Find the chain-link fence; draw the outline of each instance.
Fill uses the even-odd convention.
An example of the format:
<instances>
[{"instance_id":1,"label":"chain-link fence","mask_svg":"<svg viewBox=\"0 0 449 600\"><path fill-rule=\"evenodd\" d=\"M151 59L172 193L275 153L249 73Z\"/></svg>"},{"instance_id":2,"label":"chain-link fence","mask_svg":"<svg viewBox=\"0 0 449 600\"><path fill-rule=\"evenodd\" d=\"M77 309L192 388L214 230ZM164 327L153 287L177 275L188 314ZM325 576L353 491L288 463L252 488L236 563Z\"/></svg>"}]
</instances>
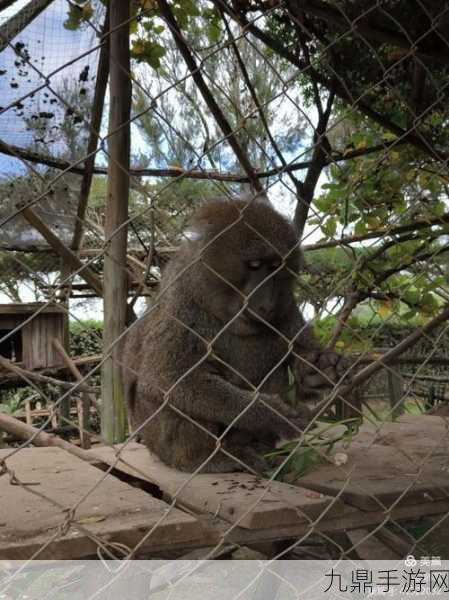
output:
<instances>
[{"instance_id":1,"label":"chain-link fence","mask_svg":"<svg viewBox=\"0 0 449 600\"><path fill-rule=\"evenodd\" d=\"M449 3L434 0L257 2L103 1L0 1L0 192L0 554L1 558L178 557L400 558L408 554L447 557L449 501L448 458L449 347L447 110L449 74Z\"/></svg>"}]
</instances>

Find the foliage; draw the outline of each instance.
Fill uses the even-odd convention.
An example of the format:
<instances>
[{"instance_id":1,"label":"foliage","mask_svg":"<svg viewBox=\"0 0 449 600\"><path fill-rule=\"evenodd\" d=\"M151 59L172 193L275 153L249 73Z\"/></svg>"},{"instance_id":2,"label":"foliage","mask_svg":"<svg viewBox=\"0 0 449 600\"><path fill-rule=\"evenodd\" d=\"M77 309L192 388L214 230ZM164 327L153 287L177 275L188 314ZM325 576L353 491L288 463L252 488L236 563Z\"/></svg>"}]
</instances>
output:
<instances>
[{"instance_id":1,"label":"foliage","mask_svg":"<svg viewBox=\"0 0 449 600\"><path fill-rule=\"evenodd\" d=\"M360 420L355 418L339 421L335 421L321 424L313 430L305 434L301 440L293 440L286 443L279 448L264 456L274 464L286 460L276 477L294 481L307 473L315 466L325 461L330 456L337 443L345 450L359 431Z\"/></svg>"},{"instance_id":2,"label":"foliage","mask_svg":"<svg viewBox=\"0 0 449 600\"><path fill-rule=\"evenodd\" d=\"M1 395L0 412L13 416L23 410L25 401L26 399L35 394L34 390L30 387L14 388L7 390L3 390Z\"/></svg>"},{"instance_id":3,"label":"foliage","mask_svg":"<svg viewBox=\"0 0 449 600\"><path fill-rule=\"evenodd\" d=\"M326 279L342 297L357 293L359 303L369 299L373 305L377 303L378 311L382 318L393 315L406 321L416 316L428 317L437 313L444 300L447 288L448 224L437 221L448 212L447 182L437 165L414 149L402 147L391 149L387 152L368 154L344 163L333 164L327 171L327 179L314 203L316 213L309 222L320 226L325 239L332 239L338 236L371 234L378 231L381 240L336 251L327 251ZM381 135L376 126L361 123L360 119L353 115L353 121L347 120L350 130L355 132L344 138L356 149L371 147L390 140L389 134ZM398 228L402 226L410 227L399 235L382 237L387 227ZM426 223L430 221L436 224L432 227L413 227L413 223ZM346 254L346 265L341 262L341 252ZM311 258L320 263L320 255ZM340 257L340 265L331 256Z\"/></svg>"},{"instance_id":4,"label":"foliage","mask_svg":"<svg viewBox=\"0 0 449 600\"><path fill-rule=\"evenodd\" d=\"M102 340L103 324L101 321L93 320L86 320L84 321L70 321L70 354L73 356L84 356L101 354L102 350Z\"/></svg>"},{"instance_id":5,"label":"foliage","mask_svg":"<svg viewBox=\"0 0 449 600\"><path fill-rule=\"evenodd\" d=\"M66 21L64 23L64 27L69 30L75 30L83 26L88 20L92 18L94 11L91 1L86 1L84 2L72 2L68 4L68 13Z\"/></svg>"},{"instance_id":6,"label":"foliage","mask_svg":"<svg viewBox=\"0 0 449 600\"><path fill-rule=\"evenodd\" d=\"M20 389L6 390L1 393L0 412L12 416L14 416L23 411L24 402L26 397L30 396L31 388L24 389ZM0 449L4 446L3 438L6 437L6 433L0 430Z\"/></svg>"},{"instance_id":7,"label":"foliage","mask_svg":"<svg viewBox=\"0 0 449 600\"><path fill-rule=\"evenodd\" d=\"M445 200L447 182L437 165L433 165L431 160L421 155L415 150L405 147L394 147L387 152L369 154L346 162L331 165L327 172L328 180L322 187L322 192L315 202L316 209L326 217L318 222L326 238L334 236L338 228L343 228L343 232L359 235L385 228L386 224L392 221L398 226L418 219L422 220L440 217L447 211ZM350 121L351 127L355 132L345 136L346 152L352 149L359 150L385 143L391 142L395 137L390 134L380 132L377 127L363 123L353 114ZM341 143L337 136L334 142Z\"/></svg>"},{"instance_id":8,"label":"foliage","mask_svg":"<svg viewBox=\"0 0 449 600\"><path fill-rule=\"evenodd\" d=\"M420 121L421 133L428 135L439 145L444 146L447 134L441 125L447 105L449 69L446 61L440 60L440 54L447 53L447 46L440 30L443 26L441 3L437 0L431 0L425 4L403 0L395 0L375 5L369 0L357 0L353 2L331 0L321 3L321 15L305 10L299 18L294 12L293 18L283 9L273 10L267 18L267 31L278 40L282 40L283 48L294 53L297 48L301 48L300 60L305 64L309 62L326 81L336 80L351 93L352 98L363 98L363 102L404 129L418 116ZM313 87L309 76L302 79L308 99L313 98ZM301 28L295 26L297 18L301 19ZM415 50L423 53L416 58Z\"/></svg>"},{"instance_id":9,"label":"foliage","mask_svg":"<svg viewBox=\"0 0 449 600\"><path fill-rule=\"evenodd\" d=\"M141 158L141 166L177 166L185 169L200 168L235 170L240 168L235 157L226 144L219 143L222 137L222 130L208 115L203 98L191 78L185 78L185 65L179 61L175 44L167 31L161 37L166 53L157 77L151 71L136 68L135 73L140 85L135 88L134 97L135 111L141 115L136 124L145 142L145 154ZM202 75L212 91L242 148L247 152L256 168L263 169L271 165L276 158L268 139L252 97L244 83L234 51L211 53L207 31L191 23L191 29L186 32L204 60L202 64ZM265 49L261 44L254 43L254 48L243 39L237 41L236 45L262 106L266 106L264 112L269 126L274 128L277 145L285 152L294 151L304 136L304 119L295 112L282 110L282 82L276 72L284 69L286 77L293 75L294 70L285 65L279 57L273 57L268 63ZM223 184L215 183L216 195L222 193L225 188ZM299 101L296 91L291 91L291 102ZM238 36L238 30L230 24L233 35ZM151 103L147 90L151 90L151 96L157 99Z\"/></svg>"}]
</instances>

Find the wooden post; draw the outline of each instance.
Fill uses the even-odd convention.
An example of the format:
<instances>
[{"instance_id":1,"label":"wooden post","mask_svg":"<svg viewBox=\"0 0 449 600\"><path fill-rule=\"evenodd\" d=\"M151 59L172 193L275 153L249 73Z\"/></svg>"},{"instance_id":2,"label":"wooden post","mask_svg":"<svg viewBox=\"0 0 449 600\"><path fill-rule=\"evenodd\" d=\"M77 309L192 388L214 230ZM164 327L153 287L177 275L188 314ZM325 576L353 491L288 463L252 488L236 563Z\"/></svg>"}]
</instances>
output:
<instances>
[{"instance_id":1,"label":"wooden post","mask_svg":"<svg viewBox=\"0 0 449 600\"><path fill-rule=\"evenodd\" d=\"M59 303L66 309L63 319L63 346L68 353L70 346L70 326L69 321L70 299L70 288L64 288L58 296ZM61 421L67 423L70 419L71 396L69 395L59 402L59 413ZM61 259L61 265L60 276L62 282L70 275L71 270L67 264Z\"/></svg>"},{"instance_id":2,"label":"wooden post","mask_svg":"<svg viewBox=\"0 0 449 600\"><path fill-rule=\"evenodd\" d=\"M399 374L388 369L387 374L387 378L388 384L390 405L392 413L394 419L404 412L404 400L403 393L402 378Z\"/></svg>"},{"instance_id":3,"label":"wooden post","mask_svg":"<svg viewBox=\"0 0 449 600\"><path fill-rule=\"evenodd\" d=\"M105 354L112 352L111 357L105 361L102 371L102 435L110 443L122 442L126 437L126 416L118 346L114 344L125 328L127 308L127 279L126 270L127 228L124 224L128 217L130 140L131 83L130 76L129 20L130 12L129 2L121 0L110 0L110 98L108 152L109 156L108 171L108 181L105 214L105 234L107 243L104 261L104 317L103 350Z\"/></svg>"},{"instance_id":4,"label":"wooden post","mask_svg":"<svg viewBox=\"0 0 449 600\"><path fill-rule=\"evenodd\" d=\"M88 431L89 423L90 407L91 403L96 404L96 399L91 397L87 392L83 391L81 393L81 399L77 399L76 403L78 416L78 425L81 447L88 450L91 446L90 436ZM78 382L83 380L83 376L68 354L66 350L57 339L53 339L52 342L54 347L65 364ZM69 412L68 420L70 420L70 407Z\"/></svg>"}]
</instances>

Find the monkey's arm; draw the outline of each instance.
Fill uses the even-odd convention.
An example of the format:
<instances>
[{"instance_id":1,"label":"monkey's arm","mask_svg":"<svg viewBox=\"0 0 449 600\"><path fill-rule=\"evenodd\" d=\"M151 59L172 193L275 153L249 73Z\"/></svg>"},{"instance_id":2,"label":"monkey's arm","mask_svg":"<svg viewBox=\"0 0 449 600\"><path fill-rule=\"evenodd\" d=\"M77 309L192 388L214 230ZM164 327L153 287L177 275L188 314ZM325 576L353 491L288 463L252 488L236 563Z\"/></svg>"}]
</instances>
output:
<instances>
[{"instance_id":1,"label":"monkey's arm","mask_svg":"<svg viewBox=\"0 0 449 600\"><path fill-rule=\"evenodd\" d=\"M307 408L300 407L301 413L289 406L276 395L260 393L255 400L255 392L240 388L214 373L205 372L189 381L182 382L171 391L169 402L194 419L210 422L215 422L226 426L232 424L236 418L236 426L240 429L252 432L256 431L274 433L280 436L290 437L301 432L311 419ZM198 402L198 398L208 398L207 402Z\"/></svg>"},{"instance_id":2,"label":"monkey's arm","mask_svg":"<svg viewBox=\"0 0 449 600\"><path fill-rule=\"evenodd\" d=\"M306 323L302 314L298 311L291 334L295 339L292 358L292 366L296 379L306 387L311 388L330 387L344 377L349 378L349 372L351 368L351 362L347 357L321 345L314 335L311 326Z\"/></svg>"}]
</instances>

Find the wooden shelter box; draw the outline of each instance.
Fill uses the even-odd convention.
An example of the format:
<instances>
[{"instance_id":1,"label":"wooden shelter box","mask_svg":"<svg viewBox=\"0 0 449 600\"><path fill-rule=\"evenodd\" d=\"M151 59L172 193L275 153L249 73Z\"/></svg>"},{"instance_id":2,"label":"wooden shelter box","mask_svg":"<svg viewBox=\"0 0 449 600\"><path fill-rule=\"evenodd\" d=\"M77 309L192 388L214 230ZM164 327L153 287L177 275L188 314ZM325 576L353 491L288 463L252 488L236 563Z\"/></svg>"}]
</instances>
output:
<instances>
[{"instance_id":1,"label":"wooden shelter box","mask_svg":"<svg viewBox=\"0 0 449 600\"><path fill-rule=\"evenodd\" d=\"M0 341L6 335L18 327L21 327L6 339L0 342L0 355L17 363L21 363L26 369L32 369L52 367L60 364L61 361L52 343L54 337L64 345L65 334L68 316L63 307L55 304L49 305L42 303L21 303L19 304L0 304Z\"/></svg>"}]
</instances>

